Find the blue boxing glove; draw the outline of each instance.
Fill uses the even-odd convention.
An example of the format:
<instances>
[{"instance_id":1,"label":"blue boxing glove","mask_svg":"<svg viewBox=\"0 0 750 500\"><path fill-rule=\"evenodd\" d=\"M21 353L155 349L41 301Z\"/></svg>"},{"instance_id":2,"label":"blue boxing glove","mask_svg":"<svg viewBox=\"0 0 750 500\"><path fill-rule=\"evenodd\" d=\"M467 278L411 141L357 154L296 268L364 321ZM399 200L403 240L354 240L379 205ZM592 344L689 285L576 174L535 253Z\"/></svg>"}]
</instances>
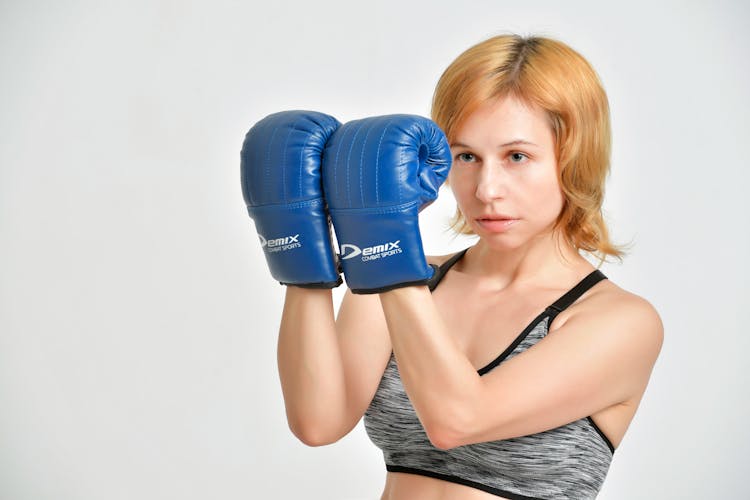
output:
<instances>
[{"instance_id":1,"label":"blue boxing glove","mask_svg":"<svg viewBox=\"0 0 750 500\"><path fill-rule=\"evenodd\" d=\"M306 111L286 111L270 115L255 124L246 135L241 152L241 175L242 191L249 215L254 221L272 276L282 284L313 288L333 288L342 283L331 238L330 223L322 193L321 158L327 141L340 124L335 118L321 113Z\"/></svg>"},{"instance_id":2,"label":"blue boxing glove","mask_svg":"<svg viewBox=\"0 0 750 500\"><path fill-rule=\"evenodd\" d=\"M354 293L377 293L400 287L427 284L436 270L426 262L418 223L418 213L435 200L451 166L451 154L445 135L435 123L423 117L410 115L390 115L348 122L340 127L329 140L323 156L323 177L324 189L340 250L340 258L347 284Z\"/></svg>"}]
</instances>

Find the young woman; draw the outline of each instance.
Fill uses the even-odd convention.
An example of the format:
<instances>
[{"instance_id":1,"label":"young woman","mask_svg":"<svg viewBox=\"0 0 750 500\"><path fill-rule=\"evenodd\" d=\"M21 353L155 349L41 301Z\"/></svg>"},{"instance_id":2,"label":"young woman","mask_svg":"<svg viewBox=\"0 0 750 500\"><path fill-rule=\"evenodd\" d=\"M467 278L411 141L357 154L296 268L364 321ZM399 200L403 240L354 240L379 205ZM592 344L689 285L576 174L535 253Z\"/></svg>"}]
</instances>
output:
<instances>
[{"instance_id":1,"label":"young woman","mask_svg":"<svg viewBox=\"0 0 750 500\"><path fill-rule=\"evenodd\" d=\"M609 240L601 209L610 152L610 132L607 97L593 69L575 50L550 38L503 35L486 40L461 54L443 73L433 99L433 118L446 135L452 159L448 182L457 202L456 229L479 237L476 244L455 255L427 258L430 281L410 279L385 286L374 278L367 294L346 292L336 319L330 289L310 287L335 285L338 274L302 283L274 274L287 288L278 346L279 369L290 428L299 439L311 446L333 443L348 433L363 416L370 439L383 450L387 471L383 499L464 500L486 498L593 499L602 486L612 458L637 409L662 344L663 331L659 316L647 301L614 285L582 255L619 257L621 253ZM364 201L370 171L386 168L363 147L358 172L346 171L346 186L359 174L359 186L341 198L337 192L344 176L334 164L364 135L373 137L386 127L371 122L367 134L329 126L335 147L322 136L325 196L340 245L346 224L338 210L361 191ZM401 252L409 235L382 239L381 248L348 245L353 253ZM342 247L344 273L350 289L357 278L347 249ZM275 241L276 246L304 241L309 231L299 231L293 241ZM377 274L390 273L394 263Z\"/></svg>"}]
</instances>

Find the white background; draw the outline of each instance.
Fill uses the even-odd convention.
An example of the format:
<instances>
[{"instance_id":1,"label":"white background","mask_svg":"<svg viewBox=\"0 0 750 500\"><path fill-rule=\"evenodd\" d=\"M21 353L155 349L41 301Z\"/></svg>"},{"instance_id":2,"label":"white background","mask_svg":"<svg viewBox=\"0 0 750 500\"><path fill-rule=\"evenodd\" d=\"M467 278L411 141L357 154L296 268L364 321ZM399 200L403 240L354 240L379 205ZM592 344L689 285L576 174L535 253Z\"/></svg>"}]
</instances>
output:
<instances>
[{"instance_id":1,"label":"white background","mask_svg":"<svg viewBox=\"0 0 750 500\"><path fill-rule=\"evenodd\" d=\"M750 133L749 4L739 1L670 2L340 1L4 1L0 5L0 482L2 500L263 499L373 499L379 497L385 474L381 456L360 427L335 445L307 449L287 430L276 369L275 344L283 290L269 275L239 188L239 152L246 129L265 115L283 109L316 109L345 120L396 112L428 115L434 84L451 60L470 45L504 31L555 36L581 52L599 72L610 98L614 138L613 169L605 208L616 240L634 244L625 264L603 266L612 280L652 301L665 323L665 343L641 407L615 457L600 499L748 498L747 468L748 430L748 332L750 229L748 140ZM427 253L445 253L469 245L444 230L453 205L446 189L440 200L422 213Z\"/></svg>"}]
</instances>

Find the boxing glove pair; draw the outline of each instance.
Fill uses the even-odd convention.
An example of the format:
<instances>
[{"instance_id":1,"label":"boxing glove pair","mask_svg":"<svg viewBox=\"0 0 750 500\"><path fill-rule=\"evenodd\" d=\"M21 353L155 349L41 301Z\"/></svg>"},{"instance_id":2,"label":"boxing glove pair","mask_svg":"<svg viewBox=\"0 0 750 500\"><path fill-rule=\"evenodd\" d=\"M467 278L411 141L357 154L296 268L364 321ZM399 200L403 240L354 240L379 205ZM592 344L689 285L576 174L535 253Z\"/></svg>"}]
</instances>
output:
<instances>
[{"instance_id":1,"label":"boxing glove pair","mask_svg":"<svg viewBox=\"0 0 750 500\"><path fill-rule=\"evenodd\" d=\"M404 286L427 284L434 274L434 268L426 263L418 223L418 213L435 200L451 166L450 150L443 132L429 119L411 115L390 115L363 119L341 124L332 116L310 111L286 111L270 115L253 126L246 135L241 152L241 179L243 196L250 216L254 221L272 276L282 284L314 288L332 288L341 284L341 269L353 293L377 293ZM332 248L331 222L340 248L338 254Z\"/></svg>"}]
</instances>

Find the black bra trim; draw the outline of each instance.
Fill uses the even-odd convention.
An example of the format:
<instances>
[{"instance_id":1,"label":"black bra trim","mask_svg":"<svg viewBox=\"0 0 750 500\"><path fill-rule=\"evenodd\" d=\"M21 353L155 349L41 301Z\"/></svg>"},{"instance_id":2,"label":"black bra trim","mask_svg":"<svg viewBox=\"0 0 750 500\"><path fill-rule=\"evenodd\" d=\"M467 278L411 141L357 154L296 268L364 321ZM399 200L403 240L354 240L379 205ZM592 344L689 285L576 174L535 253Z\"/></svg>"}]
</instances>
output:
<instances>
[{"instance_id":1,"label":"black bra trim","mask_svg":"<svg viewBox=\"0 0 750 500\"><path fill-rule=\"evenodd\" d=\"M510 492L458 477L409 467L398 466L386 464L386 470L389 472L397 472L420 475L455 483L481 490L492 494L498 496L504 497L510 500L544 500L537 497L532 497Z\"/></svg>"},{"instance_id":2,"label":"black bra trim","mask_svg":"<svg viewBox=\"0 0 750 500\"><path fill-rule=\"evenodd\" d=\"M480 376L485 374L497 366L508 356L512 353L515 349L528 335L545 317L550 315L549 311L545 310L532 320L507 348L497 357L485 366L477 370Z\"/></svg>"},{"instance_id":3,"label":"black bra trim","mask_svg":"<svg viewBox=\"0 0 750 500\"><path fill-rule=\"evenodd\" d=\"M571 289L551 305L548 308L553 310L557 313L561 312L571 305L581 296L598 282L607 278L600 270L596 269L590 273Z\"/></svg>"},{"instance_id":4,"label":"black bra trim","mask_svg":"<svg viewBox=\"0 0 750 500\"><path fill-rule=\"evenodd\" d=\"M594 429L600 436L604 441L610 450L613 455L615 452L615 448L612 443L609 439L599 427L595 422L591 416L586 417Z\"/></svg>"},{"instance_id":5,"label":"black bra trim","mask_svg":"<svg viewBox=\"0 0 750 500\"><path fill-rule=\"evenodd\" d=\"M596 269L590 273L580 281L571 289L549 306L530 322L506 349L497 357L485 366L477 370L479 375L483 375L501 363L545 317L549 317L547 325L548 329L557 315L572 304L594 285L607 277L600 270ZM437 268L429 284L431 292L435 289L450 268L465 255L469 247L455 254ZM607 440L610 447L611 443Z\"/></svg>"},{"instance_id":6,"label":"black bra trim","mask_svg":"<svg viewBox=\"0 0 750 500\"><path fill-rule=\"evenodd\" d=\"M506 350L486 366L478 370L479 374L482 375L498 365L507 357L528 334L531 330L539 324L545 316L549 317L547 325L547 330L558 313L562 311L574 302L589 289L594 285L606 277L600 270L594 270L571 289L531 321L521 333Z\"/></svg>"},{"instance_id":7,"label":"black bra trim","mask_svg":"<svg viewBox=\"0 0 750 500\"><path fill-rule=\"evenodd\" d=\"M530 322L506 349L498 356L485 366L477 370L478 374L482 376L496 367L513 352L516 348L543 319L547 316L547 329L557 315L571 305L587 291L600 281L607 278L600 270L596 269L590 273ZM452 256L437 269L429 283L430 291L434 290L450 268L466 254L468 247ZM587 417L594 430L598 433L610 450L614 454L615 448L610 440L593 420L591 416Z\"/></svg>"},{"instance_id":8,"label":"black bra trim","mask_svg":"<svg viewBox=\"0 0 750 500\"><path fill-rule=\"evenodd\" d=\"M433 275L428 284L429 288L431 292L435 289L447 272L457 261L461 259L470 247L457 253L451 257L436 269Z\"/></svg>"}]
</instances>

